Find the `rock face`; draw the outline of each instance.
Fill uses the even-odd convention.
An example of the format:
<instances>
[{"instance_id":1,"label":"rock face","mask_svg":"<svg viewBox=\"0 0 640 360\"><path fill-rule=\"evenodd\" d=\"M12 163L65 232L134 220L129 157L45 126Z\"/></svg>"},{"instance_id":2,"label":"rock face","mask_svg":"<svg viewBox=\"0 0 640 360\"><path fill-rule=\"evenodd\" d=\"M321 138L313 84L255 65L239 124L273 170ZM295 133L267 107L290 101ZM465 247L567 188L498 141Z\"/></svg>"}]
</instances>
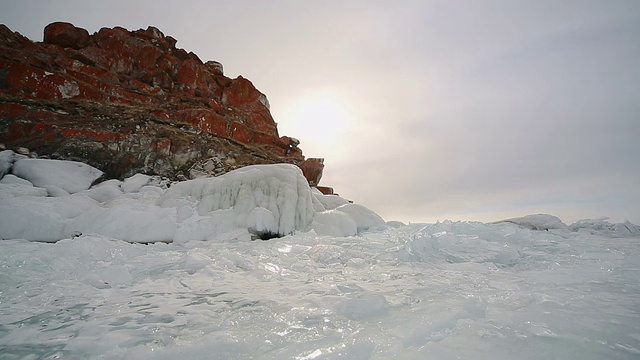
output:
<instances>
[{"instance_id":1,"label":"rock face","mask_svg":"<svg viewBox=\"0 0 640 360\"><path fill-rule=\"evenodd\" d=\"M82 161L104 171L107 178L123 178L136 173L165 176L171 179L183 179L206 175L216 175L245 165L271 163L290 163L311 168L309 180L315 186L319 180L316 161L306 162L295 138L281 136L270 113L267 98L242 76L232 79L224 76L222 65L214 61L204 62L195 54L176 47L176 40L153 27L132 31L118 27L101 29L93 35L71 24L58 22L48 25L44 32L44 42L34 42L0 24L0 144L9 149L26 148L40 155L58 159Z\"/></svg>"},{"instance_id":2,"label":"rock face","mask_svg":"<svg viewBox=\"0 0 640 360\"><path fill-rule=\"evenodd\" d=\"M309 182L310 186L316 186L318 185L323 174L324 164L324 158L310 158L305 161L299 165L302 170L305 177Z\"/></svg>"}]
</instances>

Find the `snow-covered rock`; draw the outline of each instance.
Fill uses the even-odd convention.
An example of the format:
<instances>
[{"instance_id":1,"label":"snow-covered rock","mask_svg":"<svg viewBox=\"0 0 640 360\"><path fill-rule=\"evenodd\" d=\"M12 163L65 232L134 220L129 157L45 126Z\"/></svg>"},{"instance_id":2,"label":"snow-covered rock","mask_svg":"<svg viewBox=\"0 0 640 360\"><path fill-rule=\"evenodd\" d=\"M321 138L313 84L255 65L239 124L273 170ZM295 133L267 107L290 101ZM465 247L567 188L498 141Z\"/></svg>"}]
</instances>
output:
<instances>
[{"instance_id":1,"label":"snow-covered rock","mask_svg":"<svg viewBox=\"0 0 640 360\"><path fill-rule=\"evenodd\" d=\"M126 193L130 193L137 192L144 186L148 184L152 178L151 176L139 173L125 179L121 186L122 190Z\"/></svg>"},{"instance_id":2,"label":"snow-covered rock","mask_svg":"<svg viewBox=\"0 0 640 360\"><path fill-rule=\"evenodd\" d=\"M252 230L259 235L263 234L284 235L290 234L295 230L305 230L311 222L315 213L312 202L311 190L300 169L292 164L277 164L275 165L253 165L236 170L215 178L201 178L178 183L168 189L158 202L161 207L173 207L177 200L187 198L196 203L197 213L201 216L210 216L221 210L232 210L235 218L235 225Z\"/></svg>"},{"instance_id":3,"label":"snow-covered rock","mask_svg":"<svg viewBox=\"0 0 640 360\"><path fill-rule=\"evenodd\" d=\"M18 177L12 174L7 174L1 179L0 180L0 184L20 184L33 187L33 184L29 181Z\"/></svg>"},{"instance_id":4,"label":"snow-covered rock","mask_svg":"<svg viewBox=\"0 0 640 360\"><path fill-rule=\"evenodd\" d=\"M14 161L14 152L10 150L3 150L5 151L0 151L0 179L2 179L4 175L9 173L10 170Z\"/></svg>"},{"instance_id":5,"label":"snow-covered rock","mask_svg":"<svg viewBox=\"0 0 640 360\"><path fill-rule=\"evenodd\" d=\"M0 182L0 200L16 197L24 197L29 196L42 197L46 197L48 194L47 190L43 188L35 187L30 184L26 184L18 182L12 183L8 182L6 183ZM8 177L9 175L5 176Z\"/></svg>"},{"instance_id":6,"label":"snow-covered rock","mask_svg":"<svg viewBox=\"0 0 640 360\"><path fill-rule=\"evenodd\" d=\"M103 175L103 172L89 165L83 163L72 161L41 159L34 159L29 158L17 160L13 165L12 170L13 174L24 179L28 180L36 186L41 187L45 187L49 185L54 185L72 194L84 190L89 189L94 182Z\"/></svg>"},{"instance_id":7,"label":"snow-covered rock","mask_svg":"<svg viewBox=\"0 0 640 360\"><path fill-rule=\"evenodd\" d=\"M103 203L113 199L123 194L121 187L122 181L116 179L112 179L103 182L92 187L88 190L81 192L85 195L92 198L98 202Z\"/></svg>"}]
</instances>

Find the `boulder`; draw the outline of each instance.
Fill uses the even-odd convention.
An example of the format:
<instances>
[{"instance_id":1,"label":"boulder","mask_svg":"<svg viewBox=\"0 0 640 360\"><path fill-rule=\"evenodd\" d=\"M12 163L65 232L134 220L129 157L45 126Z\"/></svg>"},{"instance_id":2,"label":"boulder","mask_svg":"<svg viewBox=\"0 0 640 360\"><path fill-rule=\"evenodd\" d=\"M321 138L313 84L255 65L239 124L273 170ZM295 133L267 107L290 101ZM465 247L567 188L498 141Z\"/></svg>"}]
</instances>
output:
<instances>
[{"instance_id":1,"label":"boulder","mask_svg":"<svg viewBox=\"0 0 640 360\"><path fill-rule=\"evenodd\" d=\"M310 158L298 164L302 170L305 177L308 181L311 186L316 186L318 185L323 174L324 164L324 158Z\"/></svg>"},{"instance_id":2,"label":"boulder","mask_svg":"<svg viewBox=\"0 0 640 360\"><path fill-rule=\"evenodd\" d=\"M83 47L88 43L90 36L87 30L77 27L72 24L65 22L55 22L46 26L44 30L44 43L58 45L67 48L79 49Z\"/></svg>"},{"instance_id":3,"label":"boulder","mask_svg":"<svg viewBox=\"0 0 640 360\"><path fill-rule=\"evenodd\" d=\"M230 82L232 83L223 90L222 100L223 104L234 107L235 106L240 106L260 102L266 107L268 103L265 95L258 91L250 81L240 76Z\"/></svg>"},{"instance_id":4,"label":"boulder","mask_svg":"<svg viewBox=\"0 0 640 360\"><path fill-rule=\"evenodd\" d=\"M316 187L322 194L327 195L335 195L334 190L332 187L320 186L316 186Z\"/></svg>"}]
</instances>

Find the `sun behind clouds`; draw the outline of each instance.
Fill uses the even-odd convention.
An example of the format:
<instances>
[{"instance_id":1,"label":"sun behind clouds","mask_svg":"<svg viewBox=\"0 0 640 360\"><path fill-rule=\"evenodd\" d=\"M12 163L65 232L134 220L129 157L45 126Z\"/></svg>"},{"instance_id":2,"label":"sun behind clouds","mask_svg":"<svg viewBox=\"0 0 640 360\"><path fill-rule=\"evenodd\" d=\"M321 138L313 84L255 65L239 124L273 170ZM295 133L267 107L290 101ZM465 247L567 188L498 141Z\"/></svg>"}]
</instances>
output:
<instances>
[{"instance_id":1,"label":"sun behind clouds","mask_svg":"<svg viewBox=\"0 0 640 360\"><path fill-rule=\"evenodd\" d=\"M292 101L284 110L280 117L284 126L286 133L298 138L305 144L304 148L306 149L310 146L314 147L322 145L325 148L329 145L340 143L343 139L341 138L353 125L354 121L346 103L337 95L328 91L319 91L300 96Z\"/></svg>"}]
</instances>

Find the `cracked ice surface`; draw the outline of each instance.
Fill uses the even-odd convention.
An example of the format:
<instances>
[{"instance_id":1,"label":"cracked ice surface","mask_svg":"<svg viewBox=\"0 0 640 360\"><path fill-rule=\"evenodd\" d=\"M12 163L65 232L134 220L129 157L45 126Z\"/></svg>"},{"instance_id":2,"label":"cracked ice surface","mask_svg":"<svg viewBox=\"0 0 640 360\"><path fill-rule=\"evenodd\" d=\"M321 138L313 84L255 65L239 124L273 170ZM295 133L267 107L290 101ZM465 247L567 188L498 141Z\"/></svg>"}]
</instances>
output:
<instances>
[{"instance_id":1,"label":"cracked ice surface","mask_svg":"<svg viewBox=\"0 0 640 360\"><path fill-rule=\"evenodd\" d=\"M640 355L640 238L637 233L623 238L609 232L602 222L583 222L583 228L540 231L510 223L489 224L447 221L443 223L401 226L349 237L319 236L310 231L267 241L247 241L232 236L213 242L134 244L99 236L82 236L51 244L13 240L0 241L0 353L6 358L174 359L391 359L637 359Z\"/></svg>"}]
</instances>

